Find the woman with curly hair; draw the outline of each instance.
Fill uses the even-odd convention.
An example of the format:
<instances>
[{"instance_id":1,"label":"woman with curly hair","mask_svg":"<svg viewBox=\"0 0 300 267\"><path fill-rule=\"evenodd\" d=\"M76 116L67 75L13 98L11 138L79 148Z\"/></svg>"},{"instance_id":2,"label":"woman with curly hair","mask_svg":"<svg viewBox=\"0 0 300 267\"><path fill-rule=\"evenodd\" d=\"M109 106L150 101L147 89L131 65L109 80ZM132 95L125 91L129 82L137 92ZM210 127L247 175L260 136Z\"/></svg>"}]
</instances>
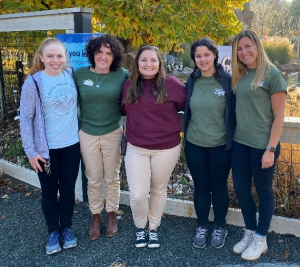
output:
<instances>
[{"instance_id":1,"label":"woman with curly hair","mask_svg":"<svg viewBox=\"0 0 300 267\"><path fill-rule=\"evenodd\" d=\"M118 233L116 213L119 206L120 185L119 176L119 170L121 161L120 148L121 134L122 136L120 103L121 91L122 85L129 76L129 72L120 66L124 58L124 49L118 39L109 35L105 35L89 40L86 46L86 53L91 66L78 69L74 74L74 79L79 91L81 112L80 118L81 122L81 128L79 132L81 151L84 164L86 169L85 173L88 180L88 193L89 205L92 215L92 219L89 234L91 240L97 240L100 236L102 222L101 213L104 207L103 196L103 179L106 186L106 201L107 221L106 236L111 237Z\"/></svg>"},{"instance_id":2,"label":"woman with curly hair","mask_svg":"<svg viewBox=\"0 0 300 267\"><path fill-rule=\"evenodd\" d=\"M178 115L178 111L183 110L186 96L186 91L183 84L174 76L166 76L163 67L162 59L157 47L146 45L139 49L132 67L130 77L123 86L122 91L121 108L124 115L127 115L126 126L126 138L128 142L127 150L125 160L125 164L130 192L130 201L134 222L137 229L135 246L138 248L148 246L150 248L156 248L160 247L160 243L158 239L157 229L160 224L162 215L165 207L167 195L167 184L172 171L173 171L181 150L180 143L180 119ZM146 227L149 220L149 231ZM149 203L148 201L149 191L150 192Z\"/></svg>"},{"instance_id":3,"label":"woman with curly hair","mask_svg":"<svg viewBox=\"0 0 300 267\"><path fill-rule=\"evenodd\" d=\"M234 246L233 251L238 254L241 254L241 258L245 260L257 260L261 255L267 251L267 236L274 210L273 180L276 162L280 153L280 146L279 139L282 131L284 120L287 85L280 71L270 62L258 37L252 30L246 30L241 32L234 38L232 50L232 83L236 96L236 127L233 138L232 153L232 166L233 184L241 209L246 227L244 235L241 241ZM256 217L256 204L253 197L252 190L252 178L259 200L259 218L258 223Z\"/></svg>"}]
</instances>

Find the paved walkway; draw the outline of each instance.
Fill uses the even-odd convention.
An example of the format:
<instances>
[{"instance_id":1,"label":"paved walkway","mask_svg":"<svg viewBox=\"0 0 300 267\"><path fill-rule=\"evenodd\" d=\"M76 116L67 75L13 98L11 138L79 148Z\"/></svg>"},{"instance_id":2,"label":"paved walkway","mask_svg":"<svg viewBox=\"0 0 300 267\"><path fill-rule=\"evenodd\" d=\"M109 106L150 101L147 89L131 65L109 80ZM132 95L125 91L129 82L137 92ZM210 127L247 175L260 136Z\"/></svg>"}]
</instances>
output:
<instances>
[{"instance_id":1,"label":"paved walkway","mask_svg":"<svg viewBox=\"0 0 300 267\"><path fill-rule=\"evenodd\" d=\"M233 245L244 235L240 227L228 226L228 235L224 248L217 250L213 249L209 246L203 249L195 249L192 245L192 240L196 223L195 219L170 216L164 216L159 231L162 246L158 249L150 249L146 248L136 249L134 245L135 235L135 228L132 220L130 208L123 205L119 208L125 213L119 217L119 234L111 238L105 237L105 227L99 240L91 242L88 238L88 230L90 222L90 213L86 204L80 203L75 206L74 223L73 228L79 241L78 247L64 251L52 256L45 255L45 246L47 238L47 233L45 223L40 206L40 193L30 186L23 192L8 194L8 198L2 198L5 193L0 190L0 231L0 267L9 267L16 266L20 267L47 266L56 267L60 266L67 267L97 266L110 267L163 267L167 266L176 267L192 266L211 267L240 267L245 266L268 267L300 267L300 238L284 236L271 233L268 238L269 249L268 253L264 255L256 263L246 262L232 252ZM102 217L106 222L106 213Z\"/></svg>"}]
</instances>

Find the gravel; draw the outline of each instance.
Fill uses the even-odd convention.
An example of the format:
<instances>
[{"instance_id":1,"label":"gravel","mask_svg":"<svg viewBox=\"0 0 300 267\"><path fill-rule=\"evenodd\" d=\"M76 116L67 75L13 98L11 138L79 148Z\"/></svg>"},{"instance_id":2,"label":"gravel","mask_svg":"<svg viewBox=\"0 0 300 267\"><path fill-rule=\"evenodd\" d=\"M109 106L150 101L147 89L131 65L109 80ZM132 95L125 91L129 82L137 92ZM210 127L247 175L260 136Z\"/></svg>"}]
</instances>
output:
<instances>
[{"instance_id":1,"label":"gravel","mask_svg":"<svg viewBox=\"0 0 300 267\"><path fill-rule=\"evenodd\" d=\"M270 233L268 237L269 251L254 263L241 260L240 256L233 253L231 248L242 238L243 232L240 227L228 226L228 235L225 246L221 249L215 250L208 245L203 249L193 248L192 241L196 225L196 219L164 215L159 230L159 236L162 243L161 248L157 249L142 248L138 249L134 247L135 235L135 229L132 218L130 207L121 204L120 210L124 212L119 218L119 232L117 236L108 239L105 234L105 225L102 229L101 237L95 241L89 241L88 236L91 215L86 203L76 203L73 224L73 229L78 239L78 246L67 250L63 249L57 254L50 256L45 254L45 247L48 235L40 204L41 199L39 191L29 185L26 191L8 194L6 198L2 198L5 192L0 191L0 247L0 267L24 266L65 266L78 267L76 266L130 267L199 266L204 267L209 266L228 267L232 266L239 267L245 266L268 267L281 267L285 266L300 267L300 238ZM104 224L106 221L106 214L104 211L103 216Z\"/></svg>"}]
</instances>

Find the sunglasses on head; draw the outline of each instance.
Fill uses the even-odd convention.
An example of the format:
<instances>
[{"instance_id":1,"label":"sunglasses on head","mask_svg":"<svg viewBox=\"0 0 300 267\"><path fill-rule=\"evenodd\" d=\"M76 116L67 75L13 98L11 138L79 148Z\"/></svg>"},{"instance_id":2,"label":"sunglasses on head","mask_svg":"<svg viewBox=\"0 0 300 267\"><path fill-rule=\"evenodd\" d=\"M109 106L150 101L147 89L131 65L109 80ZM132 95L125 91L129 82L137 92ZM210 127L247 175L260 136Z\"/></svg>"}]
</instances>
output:
<instances>
[{"instance_id":1,"label":"sunglasses on head","mask_svg":"<svg viewBox=\"0 0 300 267\"><path fill-rule=\"evenodd\" d=\"M156 50L159 50L159 48L155 46L149 45L141 45L143 46L139 47L139 49L148 48Z\"/></svg>"}]
</instances>

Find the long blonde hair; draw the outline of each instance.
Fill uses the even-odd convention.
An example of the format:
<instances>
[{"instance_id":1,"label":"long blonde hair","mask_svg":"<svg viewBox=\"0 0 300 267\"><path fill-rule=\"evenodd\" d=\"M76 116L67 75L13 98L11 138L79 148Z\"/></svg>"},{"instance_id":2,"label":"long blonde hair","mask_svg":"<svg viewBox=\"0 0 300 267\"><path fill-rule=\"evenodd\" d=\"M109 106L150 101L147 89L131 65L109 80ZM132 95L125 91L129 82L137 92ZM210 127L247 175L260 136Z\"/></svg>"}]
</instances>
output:
<instances>
[{"instance_id":1,"label":"long blonde hair","mask_svg":"<svg viewBox=\"0 0 300 267\"><path fill-rule=\"evenodd\" d=\"M33 59L33 64L31 68L30 69L30 74L34 75L33 74L41 70L45 69L45 67L44 62L41 61L40 56L43 55L44 50L48 45L55 44L62 46L66 59L67 57L67 56L65 48L62 42L55 38L50 37L43 40L40 46L36 52ZM63 68L67 68L66 64Z\"/></svg>"},{"instance_id":2,"label":"long blonde hair","mask_svg":"<svg viewBox=\"0 0 300 267\"><path fill-rule=\"evenodd\" d=\"M252 82L252 88L257 88L259 85L266 77L269 73L272 66L274 66L269 59L258 37L254 31L250 30L245 30L236 35L233 41L232 52L232 87L234 91L238 83L243 76L247 74L248 70L245 64L241 62L238 58L237 53L237 49L238 43L241 38L246 37L250 38L257 52L257 68L255 76Z\"/></svg>"}]
</instances>

